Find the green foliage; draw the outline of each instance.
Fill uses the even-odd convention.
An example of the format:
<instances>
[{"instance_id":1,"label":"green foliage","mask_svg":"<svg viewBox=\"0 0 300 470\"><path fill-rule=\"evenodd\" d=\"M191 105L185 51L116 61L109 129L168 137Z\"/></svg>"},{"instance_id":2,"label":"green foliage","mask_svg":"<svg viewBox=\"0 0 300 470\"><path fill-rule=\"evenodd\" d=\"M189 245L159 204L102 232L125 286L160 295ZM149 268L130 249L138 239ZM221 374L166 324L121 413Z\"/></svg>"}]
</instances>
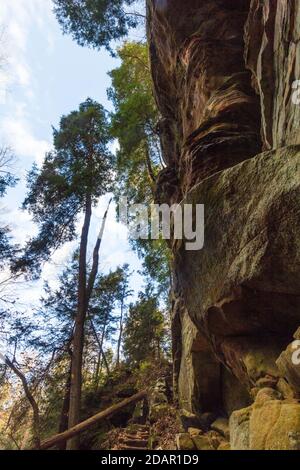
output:
<instances>
[{"instance_id":1,"label":"green foliage","mask_svg":"<svg viewBox=\"0 0 300 470\"><path fill-rule=\"evenodd\" d=\"M150 204L154 202L155 179L162 167L161 158L160 141L157 126L159 119L159 114L152 91L152 80L150 69L148 45L135 42L126 42L118 51L118 55L121 60L121 65L109 73L112 79L112 86L107 92L114 105L115 111L112 115L112 121L111 130L112 136L118 140L119 146L117 153L117 166L116 177L117 183L115 191L116 198L126 195L130 203L143 203ZM144 274L156 281L159 292L168 295L170 283L170 252L165 240L132 240L132 245L143 260Z\"/></svg>"},{"instance_id":2,"label":"green foliage","mask_svg":"<svg viewBox=\"0 0 300 470\"><path fill-rule=\"evenodd\" d=\"M125 275L124 267L120 267L106 275L100 275L95 286L94 293L94 298L91 303L89 314L98 330L102 332L105 340L113 342L113 335L116 331L119 317L118 313L115 309L119 304L122 293Z\"/></svg>"},{"instance_id":3,"label":"green foliage","mask_svg":"<svg viewBox=\"0 0 300 470\"><path fill-rule=\"evenodd\" d=\"M169 294L171 283L171 265L172 261L171 252L166 241L160 238L159 240L136 240L135 247L140 257L143 261L142 264L143 268L142 272L143 276L147 278L149 282L154 281L158 295L163 297L164 301L168 303Z\"/></svg>"},{"instance_id":4,"label":"green foliage","mask_svg":"<svg viewBox=\"0 0 300 470\"><path fill-rule=\"evenodd\" d=\"M117 196L126 194L131 203L148 202L153 201L153 190L155 176L161 168L160 159L160 149L159 138L156 128L159 116L152 91L152 83L150 71L148 48L146 44L127 42L118 50L118 55L121 60L121 66L111 71L112 86L108 91L108 95L114 105L115 111L112 115L111 133L114 138L118 139L119 147L117 154Z\"/></svg>"},{"instance_id":5,"label":"green foliage","mask_svg":"<svg viewBox=\"0 0 300 470\"><path fill-rule=\"evenodd\" d=\"M148 288L145 293L140 293L138 301L130 306L127 320L125 325L124 338L124 350L125 356L129 363L133 364L137 364L150 358L155 359L159 359L163 349L163 345L165 337L165 332L164 317L158 306L158 301L157 297L153 295Z\"/></svg>"},{"instance_id":6,"label":"green foliage","mask_svg":"<svg viewBox=\"0 0 300 470\"><path fill-rule=\"evenodd\" d=\"M78 264L78 254L76 251L72 258L59 278L59 286L55 289L51 288L47 282L45 285L45 293L41 300L41 308L39 314L44 320L45 329L42 328L39 335L33 343L34 346L39 348L45 353L50 354L54 348L64 350L72 335L72 331L77 308ZM90 301L88 315L88 319L93 321L97 334L105 340L113 342L113 335L116 331L119 318L117 309L122 298L124 290L129 283L128 264L106 274L98 274ZM93 332L89 320L86 327L88 337L93 337ZM95 344L94 337L90 345L92 351Z\"/></svg>"},{"instance_id":7,"label":"green foliage","mask_svg":"<svg viewBox=\"0 0 300 470\"><path fill-rule=\"evenodd\" d=\"M137 26L137 18L129 14L125 11L125 7L133 4L136 0L53 0L54 4L54 11L64 33L71 34L73 39L81 46L89 46L95 48L99 48L103 46L110 50L110 43L127 35L130 28Z\"/></svg>"},{"instance_id":8,"label":"green foliage","mask_svg":"<svg viewBox=\"0 0 300 470\"><path fill-rule=\"evenodd\" d=\"M112 172L112 156L108 150L107 145L110 140L109 130L106 112L102 106L91 99L87 100L79 106L79 110L61 118L59 130L53 130L54 142L54 150L47 154L41 169L34 165L28 176L28 194L22 206L33 216L33 221L39 225L39 233L37 237L30 239L26 246L24 256L13 265L15 270L27 270L38 274L41 262L47 260L52 252L66 242L74 239L76 235L76 224L79 214L85 209L88 199L95 204L100 196L106 193L111 188Z\"/></svg>"}]
</instances>

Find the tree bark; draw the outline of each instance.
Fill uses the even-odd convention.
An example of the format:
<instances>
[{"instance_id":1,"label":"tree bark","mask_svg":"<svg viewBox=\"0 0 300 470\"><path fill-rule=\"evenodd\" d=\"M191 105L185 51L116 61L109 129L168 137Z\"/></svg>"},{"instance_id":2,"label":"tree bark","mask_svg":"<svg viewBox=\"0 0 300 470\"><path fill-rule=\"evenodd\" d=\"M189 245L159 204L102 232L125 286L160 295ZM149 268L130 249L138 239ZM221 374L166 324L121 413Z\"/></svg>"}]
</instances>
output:
<instances>
[{"instance_id":1,"label":"tree bark","mask_svg":"<svg viewBox=\"0 0 300 470\"><path fill-rule=\"evenodd\" d=\"M102 344L98 336L96 329L92 320L90 318L90 321L92 328L93 333L98 345L99 349L99 355L100 359L98 359L97 371L98 370L99 372L99 367L101 356L103 356L104 363L107 371L108 377L110 374L110 369L107 360L106 356L103 349ZM96 376L98 375L96 372Z\"/></svg>"},{"instance_id":2,"label":"tree bark","mask_svg":"<svg viewBox=\"0 0 300 470\"><path fill-rule=\"evenodd\" d=\"M88 306L91 297L98 271L99 261L99 252L105 228L107 217L109 209L112 199L110 199L109 203L103 218L102 224L100 230L95 247L94 246L92 268L89 277L88 281L86 298L87 306Z\"/></svg>"},{"instance_id":3,"label":"tree bark","mask_svg":"<svg viewBox=\"0 0 300 470\"><path fill-rule=\"evenodd\" d=\"M84 342L84 327L87 311L87 291L86 280L87 276L86 272L88 235L90 226L92 211L91 195L87 195L84 222L82 229L80 245L79 262L78 298L78 307L75 322L72 353L72 359L70 395L70 402L68 423L68 427L71 428L75 426L80 420L81 391L82 385L82 361ZM67 447L68 450L77 450L79 442L77 437L69 441Z\"/></svg>"},{"instance_id":4,"label":"tree bark","mask_svg":"<svg viewBox=\"0 0 300 470\"><path fill-rule=\"evenodd\" d=\"M146 139L145 148L145 158L147 170L151 186L152 189L152 191L156 181L156 177L153 171L151 159L148 144Z\"/></svg>"},{"instance_id":5,"label":"tree bark","mask_svg":"<svg viewBox=\"0 0 300 470\"><path fill-rule=\"evenodd\" d=\"M99 253L108 213L111 200L110 200L102 222L101 228L98 237L93 253L93 260L92 267L87 283L87 251L88 237L92 212L92 207L91 196L89 195L86 202L85 217L84 224L82 230L80 247L79 262L78 302L78 309L75 323L72 358L72 371L71 376L70 399L68 426L70 428L76 425L80 420L81 391L82 387L82 361L84 342L84 327L91 297L98 271L99 259ZM77 450L79 443L78 437L68 441L67 450ZM103 343L101 343L101 350L103 347Z\"/></svg>"},{"instance_id":6,"label":"tree bark","mask_svg":"<svg viewBox=\"0 0 300 470\"><path fill-rule=\"evenodd\" d=\"M76 436L90 427L114 414L121 410L130 404L135 403L144 399L147 395L147 391L145 390L140 392L105 410L84 421L61 434L58 434L42 442L40 446L42 450L48 449L58 445L60 442L74 438Z\"/></svg>"},{"instance_id":7,"label":"tree bark","mask_svg":"<svg viewBox=\"0 0 300 470\"><path fill-rule=\"evenodd\" d=\"M116 363L118 368L120 364L120 352L122 340L123 330L123 322L124 304L124 299L122 299L120 316L119 331L119 335L117 347L117 358Z\"/></svg>"},{"instance_id":8,"label":"tree bark","mask_svg":"<svg viewBox=\"0 0 300 470\"><path fill-rule=\"evenodd\" d=\"M64 398L61 411L59 428L58 430L60 434L68 429L68 421L70 402L71 379L72 369L72 353L70 350L70 365L67 373L67 377L65 387ZM66 450L66 441L63 441L59 447L60 450Z\"/></svg>"},{"instance_id":9,"label":"tree bark","mask_svg":"<svg viewBox=\"0 0 300 470\"><path fill-rule=\"evenodd\" d=\"M71 378L71 372L72 366L70 365L66 382L65 386L65 390L63 403L61 413L59 428L59 433L63 432L68 429L68 415L70 403L70 398Z\"/></svg>"}]
</instances>

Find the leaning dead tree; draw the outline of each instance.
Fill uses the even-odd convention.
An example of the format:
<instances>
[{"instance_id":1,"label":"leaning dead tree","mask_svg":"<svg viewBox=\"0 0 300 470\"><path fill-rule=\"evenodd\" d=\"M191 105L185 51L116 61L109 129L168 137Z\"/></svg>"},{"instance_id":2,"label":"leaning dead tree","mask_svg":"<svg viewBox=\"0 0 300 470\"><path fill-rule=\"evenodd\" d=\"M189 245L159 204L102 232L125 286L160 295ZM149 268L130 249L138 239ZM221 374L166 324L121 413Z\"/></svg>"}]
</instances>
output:
<instances>
[{"instance_id":1,"label":"leaning dead tree","mask_svg":"<svg viewBox=\"0 0 300 470\"><path fill-rule=\"evenodd\" d=\"M147 395L147 391L145 390L140 392L105 410L100 412L97 414L80 423L64 432L47 439L42 442L39 447L40 449L45 450L56 446L62 442L66 441L78 435L90 427L109 417L127 407L128 405L136 403L144 399Z\"/></svg>"}]
</instances>

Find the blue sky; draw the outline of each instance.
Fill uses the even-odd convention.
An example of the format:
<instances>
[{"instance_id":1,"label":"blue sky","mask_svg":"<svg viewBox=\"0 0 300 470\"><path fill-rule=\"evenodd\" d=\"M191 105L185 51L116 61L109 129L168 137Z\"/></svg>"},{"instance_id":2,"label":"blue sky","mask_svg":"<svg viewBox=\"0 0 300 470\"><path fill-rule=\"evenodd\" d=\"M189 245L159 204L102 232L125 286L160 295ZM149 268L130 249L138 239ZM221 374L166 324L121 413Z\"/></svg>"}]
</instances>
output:
<instances>
[{"instance_id":1,"label":"blue sky","mask_svg":"<svg viewBox=\"0 0 300 470\"><path fill-rule=\"evenodd\" d=\"M106 90L110 85L110 80L106 73L118 65L118 61L110 56L105 50L97 51L79 47L69 36L63 36L53 12L51 0L1 0L0 11L0 26L3 30L1 53L5 55L4 72L0 78L0 142L12 147L16 156L16 172L21 181L16 188L9 191L8 196L1 201L0 212L1 222L10 223L14 236L19 243L23 243L35 230L28 214L19 209L25 193L25 177L33 162L41 163L46 151L51 150L52 136L51 126L57 126L61 115L66 114L78 107L79 103L90 97L102 103L107 109L111 109L111 103L107 100ZM116 222L114 208L110 212L101 250L101 270L106 272L127 261L135 271L140 270L140 263L136 255L130 249L126 236L126 228ZM53 261L45 266L41 281L31 285L24 283L7 287L7 293L18 299L21 306L29 310L37 305L45 278L55 286L58 273L62 268L76 245L68 244L53 256ZM93 219L90 242L92 248L107 202L107 197L100 200ZM133 276L132 284L136 293L142 286L142 278L137 273ZM7 273L1 273L2 279Z\"/></svg>"}]
</instances>

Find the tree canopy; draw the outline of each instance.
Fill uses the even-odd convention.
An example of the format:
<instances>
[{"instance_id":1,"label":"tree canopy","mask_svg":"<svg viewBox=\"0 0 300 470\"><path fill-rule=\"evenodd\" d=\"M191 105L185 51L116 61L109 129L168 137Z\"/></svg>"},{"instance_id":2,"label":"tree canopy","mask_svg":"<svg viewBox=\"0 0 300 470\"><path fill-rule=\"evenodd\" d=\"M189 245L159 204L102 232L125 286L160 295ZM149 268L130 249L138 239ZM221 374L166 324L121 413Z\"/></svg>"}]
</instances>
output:
<instances>
[{"instance_id":1,"label":"tree canopy","mask_svg":"<svg viewBox=\"0 0 300 470\"><path fill-rule=\"evenodd\" d=\"M136 26L138 17L130 14L126 11L126 7L135 3L135 0L54 0L54 11L64 33L70 34L77 43L82 46L89 46L97 49L103 46L111 51L110 45L112 41L125 37L128 33L129 29Z\"/></svg>"},{"instance_id":2,"label":"tree canopy","mask_svg":"<svg viewBox=\"0 0 300 470\"><path fill-rule=\"evenodd\" d=\"M161 354L165 337L164 324L164 318L162 313L159 308L157 296L153 295L148 288L146 291L139 294L139 298L137 302L130 305L128 316L125 326L124 335L124 350L127 360L131 363L139 363L150 358L155 359L159 359Z\"/></svg>"},{"instance_id":3,"label":"tree canopy","mask_svg":"<svg viewBox=\"0 0 300 470\"><path fill-rule=\"evenodd\" d=\"M109 128L106 111L101 105L88 98L77 110L61 118L59 130L53 128L54 150L47 154L41 168L35 164L28 175L28 194L24 201L23 206L32 216L39 229L38 235L30 239L26 245L24 255L14 265L15 270L21 269L39 273L40 263L48 259L51 253L68 241L72 241L76 235L76 224L78 217L85 209L88 197L92 204L96 204L100 196L106 193L111 188L112 174L112 156L107 147L110 140Z\"/></svg>"},{"instance_id":4,"label":"tree canopy","mask_svg":"<svg viewBox=\"0 0 300 470\"><path fill-rule=\"evenodd\" d=\"M118 140L119 146L117 153L117 167L118 193L126 194L131 203L148 202L153 200L155 180L158 173L162 166L160 156L160 145L157 124L159 120L159 115L153 95L150 69L148 48L146 44L134 42L126 42L118 51L118 55L121 60L121 65L110 72L112 85L107 94L113 103L115 110L112 114L111 132L113 137Z\"/></svg>"},{"instance_id":5,"label":"tree canopy","mask_svg":"<svg viewBox=\"0 0 300 470\"><path fill-rule=\"evenodd\" d=\"M117 184L115 190L116 199L125 194L131 204L143 203L150 204L155 201L155 188L156 178L159 172L163 168L158 127L160 117L153 94L149 58L148 46L142 43L134 42L125 42L122 47L118 49L118 55L121 60L121 65L110 72L112 86L108 91L108 95L114 105L114 111L111 116L111 135L118 140L119 146L116 157L116 176ZM156 280L159 291L167 294L170 286L170 253L165 240L132 240L132 244L143 261L144 275Z\"/></svg>"}]
</instances>

